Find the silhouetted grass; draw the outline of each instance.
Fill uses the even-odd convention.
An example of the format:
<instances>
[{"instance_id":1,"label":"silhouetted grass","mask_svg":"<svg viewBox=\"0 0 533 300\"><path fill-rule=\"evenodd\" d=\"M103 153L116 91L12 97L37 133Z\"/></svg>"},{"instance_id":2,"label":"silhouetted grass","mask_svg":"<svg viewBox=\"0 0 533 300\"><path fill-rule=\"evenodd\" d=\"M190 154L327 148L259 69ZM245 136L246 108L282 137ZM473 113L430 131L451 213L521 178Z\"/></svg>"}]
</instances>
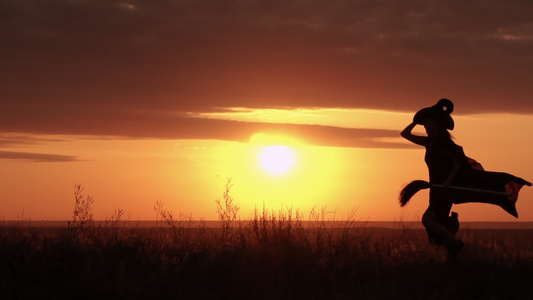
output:
<instances>
[{"instance_id":1,"label":"silhouetted grass","mask_svg":"<svg viewBox=\"0 0 533 300\"><path fill-rule=\"evenodd\" d=\"M305 221L302 213L287 206L278 211L256 210L250 221L237 221L237 207L229 194L231 184L229 180L222 198L216 201L220 224L218 228L207 227L204 222L192 220L191 215L174 214L164 208L162 201L157 201L153 208L161 218L160 226L151 228L126 228L121 223L122 210L116 210L113 216L98 228L93 221L91 211L92 197L82 195L83 187L76 185L73 220L66 228L33 228L20 222L13 226L0 226L0 299L530 299L533 292L533 230L460 230L458 234L467 244L456 260L450 261L444 249L429 246L424 229L411 229L400 223L396 229L370 228L355 219L355 210L342 222L334 222L335 212L313 209Z\"/></svg>"},{"instance_id":2,"label":"silhouetted grass","mask_svg":"<svg viewBox=\"0 0 533 300\"><path fill-rule=\"evenodd\" d=\"M0 227L0 299L92 299L99 298L130 299L334 299L529 299L533 292L533 230L461 230L459 234L467 245L457 261L448 261L444 250L427 245L425 231L418 229L404 229L367 228L356 222L347 222L336 228L322 218L304 221L300 215L288 209L275 214L263 211L248 222L233 226L228 235L223 228L208 228L200 223L192 223L178 231L171 227L149 228L122 228L119 223L115 226L84 228L83 238L79 238L80 231L72 228L40 228Z\"/></svg>"}]
</instances>

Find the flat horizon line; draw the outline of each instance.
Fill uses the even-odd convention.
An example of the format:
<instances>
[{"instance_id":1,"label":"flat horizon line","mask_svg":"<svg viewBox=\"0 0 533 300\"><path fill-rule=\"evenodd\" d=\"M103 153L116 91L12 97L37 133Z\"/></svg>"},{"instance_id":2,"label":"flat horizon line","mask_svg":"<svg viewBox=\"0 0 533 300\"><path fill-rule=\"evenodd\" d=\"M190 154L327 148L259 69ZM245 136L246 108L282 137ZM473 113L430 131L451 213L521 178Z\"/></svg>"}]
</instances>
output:
<instances>
[{"instance_id":1,"label":"flat horizon line","mask_svg":"<svg viewBox=\"0 0 533 300\"><path fill-rule=\"evenodd\" d=\"M420 221L368 221L346 220L290 220L290 222L301 222L305 227L314 224L325 223L329 226L335 227L350 226L365 228L377 227L381 228L402 229L406 228L413 229L423 229L424 227ZM462 221L459 228L468 229L533 229L533 221ZM120 220L115 223L115 221L105 220L93 220L94 227L116 226L126 228L147 228L170 227L165 221L159 220ZM68 227L70 220L0 220L0 227L58 228L64 227ZM220 227L220 220L181 220L176 222L183 227L195 227L204 226L210 228L215 228ZM238 220L234 224L244 224L253 222L255 220ZM284 222L289 220L273 220L276 222ZM267 220L267 222L272 222L272 220Z\"/></svg>"}]
</instances>

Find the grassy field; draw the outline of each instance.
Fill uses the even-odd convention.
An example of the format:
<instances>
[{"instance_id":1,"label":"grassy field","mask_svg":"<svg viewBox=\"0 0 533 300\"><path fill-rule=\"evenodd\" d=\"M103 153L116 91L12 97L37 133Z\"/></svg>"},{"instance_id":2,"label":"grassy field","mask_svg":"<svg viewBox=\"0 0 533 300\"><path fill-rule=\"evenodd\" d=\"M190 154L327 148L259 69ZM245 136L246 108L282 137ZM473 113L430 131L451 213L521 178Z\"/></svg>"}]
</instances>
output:
<instances>
[{"instance_id":1,"label":"grassy field","mask_svg":"<svg viewBox=\"0 0 533 300\"><path fill-rule=\"evenodd\" d=\"M216 201L219 225L215 228L182 213L176 216L157 201L154 208L160 218L159 226L144 228L126 227L121 220L122 210L116 210L111 218L102 223L93 222L91 208L94 198L82 195L83 187L75 186L75 202L72 219L66 227L33 227L23 223L5 223L0 228L0 299L530 299L533 294L533 230L460 229L458 235L467 244L456 259L448 259L445 249L429 245L424 229L410 228L401 222L394 228L373 228L354 220L355 211L342 222L331 222L330 212L312 210L304 223L303 215L289 207L274 213L263 208L248 221L240 221L237 217L238 208L229 194L231 186L229 180L222 198Z\"/></svg>"},{"instance_id":2,"label":"grassy field","mask_svg":"<svg viewBox=\"0 0 533 300\"><path fill-rule=\"evenodd\" d=\"M334 227L323 221L303 222L298 218L261 215L245 224L221 223L220 228L210 228L184 219L159 228L124 228L119 221L98 227L87 224L65 228L0 227L0 299L298 299L530 299L533 291L533 230L483 230L463 229L458 232L467 245L457 259L450 262L444 250L428 245L424 230L404 228L400 224L397 229L368 228L356 222L348 222Z\"/></svg>"}]
</instances>

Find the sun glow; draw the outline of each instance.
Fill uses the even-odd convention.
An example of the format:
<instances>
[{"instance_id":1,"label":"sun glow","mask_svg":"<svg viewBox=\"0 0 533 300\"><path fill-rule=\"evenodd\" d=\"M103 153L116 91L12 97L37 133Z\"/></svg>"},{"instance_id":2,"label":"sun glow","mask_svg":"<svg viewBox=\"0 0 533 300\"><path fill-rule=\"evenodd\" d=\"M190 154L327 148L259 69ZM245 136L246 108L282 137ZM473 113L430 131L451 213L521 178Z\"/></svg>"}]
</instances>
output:
<instances>
[{"instance_id":1,"label":"sun glow","mask_svg":"<svg viewBox=\"0 0 533 300\"><path fill-rule=\"evenodd\" d=\"M284 146L275 145L273 146L269 146L262 150L260 156L260 161L263 169L270 173L275 174L281 174L286 172L290 170L293 165L294 161L294 156L292 151L288 147Z\"/></svg>"}]
</instances>

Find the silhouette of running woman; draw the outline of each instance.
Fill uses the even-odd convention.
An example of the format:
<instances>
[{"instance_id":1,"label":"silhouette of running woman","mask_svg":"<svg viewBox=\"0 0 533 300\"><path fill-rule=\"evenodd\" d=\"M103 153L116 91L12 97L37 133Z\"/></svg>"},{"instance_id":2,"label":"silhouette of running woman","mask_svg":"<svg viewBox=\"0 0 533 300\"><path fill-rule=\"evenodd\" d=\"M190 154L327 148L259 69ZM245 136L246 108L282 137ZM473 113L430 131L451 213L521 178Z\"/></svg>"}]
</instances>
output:
<instances>
[{"instance_id":1,"label":"silhouette of running woman","mask_svg":"<svg viewBox=\"0 0 533 300\"><path fill-rule=\"evenodd\" d=\"M453 103L446 99L442 99L433 107L421 109L415 116L412 123L407 126L401 133L402 137L416 144L426 148L425 161L429 170L430 182L441 184L446 187L450 186L458 176L461 170L468 166L468 161L461 147L455 144L448 131L454 129L454 122L450 115L453 110ZM430 242L434 244L444 244L450 254L455 255L460 251L464 244L461 240L455 237L458 227L457 214L449 216L453 203L449 189L430 189L430 195L429 206L422 218L422 222L426 229ZM417 124L423 125L428 136L418 136L410 133Z\"/></svg>"},{"instance_id":2,"label":"silhouette of running woman","mask_svg":"<svg viewBox=\"0 0 533 300\"><path fill-rule=\"evenodd\" d=\"M426 147L425 159L429 172L430 183L441 185L441 188L430 188L429 206L422 217L422 222L426 229L430 243L445 246L451 256L456 256L465 244L454 235L459 230L459 223L456 212L449 216L453 204L472 202L478 202L498 205L514 217L519 217L515 206L519 191L523 185L531 186L531 183L523 179L507 173L485 171L480 164L465 155L463 148L453 141L448 130L454 130L454 122L451 116L455 105L448 99L441 99L438 103L431 107L424 108L416 113L412 122L401 132L401 136L416 144ZM430 186L418 187L420 181L414 181L403 189L400 202L403 207L414 193L421 189ZM418 136L410 133L416 125L423 125L428 136Z\"/></svg>"}]
</instances>

